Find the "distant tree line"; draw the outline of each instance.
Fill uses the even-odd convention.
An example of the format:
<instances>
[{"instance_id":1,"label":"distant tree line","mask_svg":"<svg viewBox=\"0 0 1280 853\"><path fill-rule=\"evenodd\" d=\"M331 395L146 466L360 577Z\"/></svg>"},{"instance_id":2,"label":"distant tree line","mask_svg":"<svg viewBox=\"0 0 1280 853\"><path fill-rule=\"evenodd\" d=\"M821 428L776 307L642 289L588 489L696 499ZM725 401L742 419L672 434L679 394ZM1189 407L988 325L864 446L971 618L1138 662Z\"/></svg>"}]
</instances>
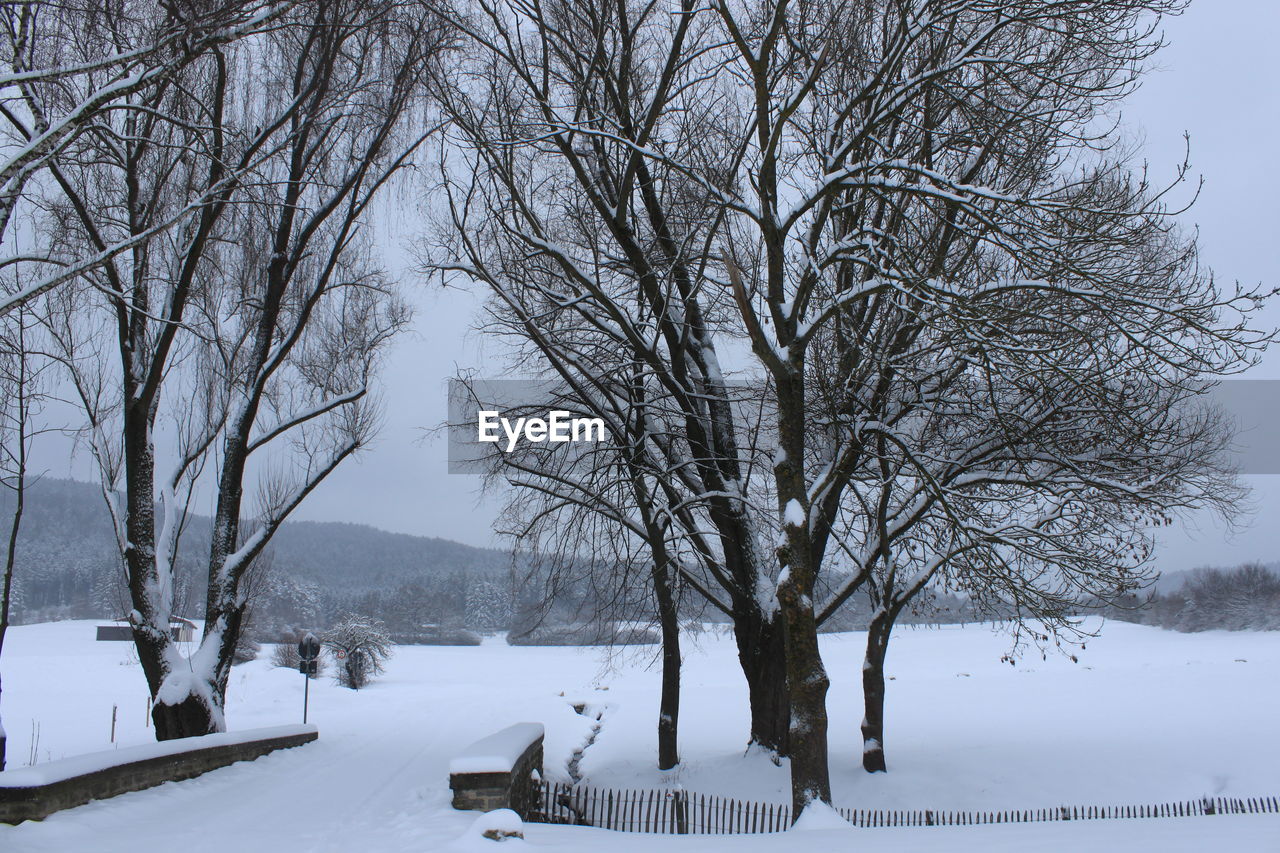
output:
<instances>
[{"instance_id":1,"label":"distant tree line","mask_svg":"<svg viewBox=\"0 0 1280 853\"><path fill-rule=\"evenodd\" d=\"M1113 618L1185 632L1216 630L1280 630L1280 575L1256 561L1233 568L1200 568L1191 573L1176 592L1161 594L1155 591L1143 598L1132 596L1128 602L1108 609L1108 614Z\"/></svg>"},{"instance_id":2,"label":"distant tree line","mask_svg":"<svg viewBox=\"0 0 1280 853\"><path fill-rule=\"evenodd\" d=\"M457 570L358 593L303 578L284 571L268 571L251 597L246 616L249 633L259 641L272 642L298 627L323 628L335 623L345 612L382 619L396 643L434 642L441 630L486 633L509 630L517 607L509 578L488 572ZM109 619L121 617L127 600L120 566L109 557L78 555L59 563L47 564L23 573L15 586L12 619L17 624L74 619ZM174 598L189 605L175 607L176 614L198 619L205 592L179 571L179 588Z\"/></svg>"}]
</instances>

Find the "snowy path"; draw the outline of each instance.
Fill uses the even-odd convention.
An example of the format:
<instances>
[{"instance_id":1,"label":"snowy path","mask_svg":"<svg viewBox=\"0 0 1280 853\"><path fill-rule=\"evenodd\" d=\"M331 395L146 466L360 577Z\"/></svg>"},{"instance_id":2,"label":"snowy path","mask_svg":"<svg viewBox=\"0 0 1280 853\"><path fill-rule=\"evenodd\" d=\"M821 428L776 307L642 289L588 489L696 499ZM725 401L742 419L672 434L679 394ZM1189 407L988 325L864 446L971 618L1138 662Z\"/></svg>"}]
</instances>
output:
<instances>
[{"instance_id":1,"label":"snowy path","mask_svg":"<svg viewBox=\"0 0 1280 853\"><path fill-rule=\"evenodd\" d=\"M448 748L447 738L424 740L408 750L400 738L385 730L268 756L252 764L223 769L197 779L92 804L54 816L42 823L0 830L0 848L9 853L127 852L178 847L191 853L326 853L428 851L448 849L471 819L448 808L439 785L425 782L441 769L430 754ZM895 853L938 853L961 850L1020 853L1030 850L1056 851L1196 853L1215 848L1241 853L1277 853L1280 849L1280 819L1273 817L1223 817L1177 820L928 829L876 829L728 839L723 837L662 838L547 827L526 827L531 846L550 851L614 851L618 853L735 851L739 853L842 850L891 850Z\"/></svg>"},{"instance_id":2,"label":"snowy path","mask_svg":"<svg viewBox=\"0 0 1280 853\"><path fill-rule=\"evenodd\" d=\"M468 648L402 649L386 676L359 693L335 687L327 677L314 681L311 690L311 720L321 728L319 741L208 773L194 780L173 783L60 812L41 822L0 828L0 853L120 853L164 849L180 837L183 853L255 853L260 850L317 853L430 851L459 836L474 816L451 810L447 785L449 758L468 742L512 722L524 719L556 721L555 731L548 734L548 752L566 757L591 727L561 697L547 689L546 660L533 667L529 661L546 650L509 650L502 644L503 655L485 655L486 666L476 668L477 650ZM113 702L126 711L137 705L119 694L122 688L140 688L138 667L114 665L128 653L116 644L62 645L71 625L90 635L89 622L15 629L6 648L5 715L23 732L26 715L41 722L41 758L101 749L108 745L86 740L85 716L102 704L108 716ZM264 660L235 669L228 717L242 729L300 721L302 676L271 668ZM555 671L577 683L589 683L599 666L593 654L559 649ZM124 744L149 742L139 707L133 718L121 717ZM102 684L50 678L50 669L64 666L107 681ZM84 692L80 701L41 704L53 691ZM26 754L26 742L13 738L11 755ZM492 699L477 693L477 684L493 683Z\"/></svg>"},{"instance_id":3,"label":"snowy path","mask_svg":"<svg viewBox=\"0 0 1280 853\"><path fill-rule=\"evenodd\" d=\"M776 799L787 773L758 755L742 756L738 702L732 643L709 639L688 653L681 770L665 775L652 768L652 725L657 674L637 660L604 671L595 652L557 648L401 648L386 676L359 694L337 688L325 677L312 685L312 718L322 732L318 742L201 776L59 813L42 822L0 828L0 853L131 853L172 848L193 853L377 853L474 849L454 843L475 817L449 808L447 760L470 741L522 719L547 726L546 773L563 780L568 759L588 739L594 719L573 712L574 702L609 706L608 721L581 764L588 782L650 787L680 783L691 789ZM849 732L833 730L833 771L841 804L914 808L934 805L941 796L992 807L1032 807L1060 802L1148 802L1210 794L1234 796L1280 792L1280 751L1273 730L1280 671L1280 634L1188 636L1110 625L1104 641L1090 644L1089 670L1049 660L1014 669L997 663L999 643L982 631L905 633L895 650L897 718L893 772L875 779L850 768ZM873 829L746 837L635 836L546 826L527 826L529 848L566 853L851 850L903 853L1061 851L1280 853L1280 816L1223 817L941 828ZM6 649L5 704L13 757L27 755L26 729L39 719L41 760L103 749L112 704L120 704L122 742L146 743L137 666L118 666L122 647L82 642L87 622L14 629ZM229 718L238 729L297 722L301 704L301 676L256 662L234 671ZM827 650L834 674L851 665L857 638L833 639ZM843 687L832 692L833 725L848 721L851 692ZM1199 734L1188 725L1213 715L1218 723Z\"/></svg>"},{"instance_id":4,"label":"snowy path","mask_svg":"<svg viewBox=\"0 0 1280 853\"><path fill-rule=\"evenodd\" d=\"M421 732L407 739L388 726L351 734L322 733L321 740L301 748L279 752L250 763L232 766L195 779L94 803L52 816L41 824L25 824L11 830L0 828L0 849L21 853L160 849L146 841L181 838L181 848L192 853L249 853L256 850L333 852L429 850L458 835L465 819L452 826L425 817L440 809L442 756L452 746L443 732L434 739Z\"/></svg>"}]
</instances>

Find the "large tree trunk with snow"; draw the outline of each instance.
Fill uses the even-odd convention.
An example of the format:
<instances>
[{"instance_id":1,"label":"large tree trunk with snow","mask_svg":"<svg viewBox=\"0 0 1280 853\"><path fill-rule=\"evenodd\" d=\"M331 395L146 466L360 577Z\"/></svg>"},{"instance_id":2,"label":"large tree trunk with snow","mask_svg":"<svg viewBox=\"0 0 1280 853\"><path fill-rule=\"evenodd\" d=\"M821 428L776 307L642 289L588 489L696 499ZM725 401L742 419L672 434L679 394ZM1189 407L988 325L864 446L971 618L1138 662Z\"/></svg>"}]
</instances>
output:
<instances>
[{"instance_id":1,"label":"large tree trunk with snow","mask_svg":"<svg viewBox=\"0 0 1280 853\"><path fill-rule=\"evenodd\" d=\"M791 369L776 372L778 449L774 470L782 532L782 546L778 551L783 565L776 591L785 634L785 652L791 712L790 743L793 820L798 820L806 807L815 802L831 803L826 702L829 680L819 653L816 615L813 601L819 561L813 553L808 495L803 466L805 455L805 388L800 347L793 347L787 365Z\"/></svg>"},{"instance_id":2,"label":"large tree trunk with snow","mask_svg":"<svg viewBox=\"0 0 1280 853\"><path fill-rule=\"evenodd\" d=\"M170 669L154 697L152 715L158 740L200 736L225 730L225 699L234 650L243 623L244 607L206 618L205 631L199 648L181 669Z\"/></svg>"},{"instance_id":3,"label":"large tree trunk with snow","mask_svg":"<svg viewBox=\"0 0 1280 853\"><path fill-rule=\"evenodd\" d=\"M172 569L163 553L164 568L157 565L157 556L154 479L155 451L152 443L151 402L147 400L126 410L124 420L124 462L126 486L126 516L124 520L127 546L124 555L133 610L130 616L135 647L153 700L152 715L158 740L210 734L220 730L221 712L190 691L175 691L171 675L185 684L201 678L199 673L175 668L174 661L180 657L170 634L172 599Z\"/></svg>"},{"instance_id":4,"label":"large tree trunk with snow","mask_svg":"<svg viewBox=\"0 0 1280 853\"><path fill-rule=\"evenodd\" d=\"M861 726L863 745L862 763L865 770L870 773L887 771L884 749L884 713L885 687L884 664L894 618L890 611L882 609L876 613L869 627L865 657L862 672L862 681L864 697L864 716Z\"/></svg>"},{"instance_id":5,"label":"large tree trunk with snow","mask_svg":"<svg viewBox=\"0 0 1280 853\"><path fill-rule=\"evenodd\" d=\"M218 722L222 716L215 713L208 703L193 693L187 693L181 700L171 704L157 699L152 708L152 719L155 727L156 737L160 741L211 734L221 730Z\"/></svg>"},{"instance_id":6,"label":"large tree trunk with snow","mask_svg":"<svg viewBox=\"0 0 1280 853\"><path fill-rule=\"evenodd\" d=\"M793 819L797 819L807 806L816 801L831 803L827 731L828 721L825 701L829 683L818 649L816 625L812 606L798 584L789 581L779 586L779 598L783 605L784 629L786 633L786 657L791 717L789 744L790 749Z\"/></svg>"},{"instance_id":7,"label":"large tree trunk with snow","mask_svg":"<svg viewBox=\"0 0 1280 853\"><path fill-rule=\"evenodd\" d=\"M750 707L750 743L763 747L779 757L786 757L789 752L790 703L787 681L784 630L780 620L767 618L758 607L749 607L734 615L734 627L739 659L747 683Z\"/></svg>"}]
</instances>

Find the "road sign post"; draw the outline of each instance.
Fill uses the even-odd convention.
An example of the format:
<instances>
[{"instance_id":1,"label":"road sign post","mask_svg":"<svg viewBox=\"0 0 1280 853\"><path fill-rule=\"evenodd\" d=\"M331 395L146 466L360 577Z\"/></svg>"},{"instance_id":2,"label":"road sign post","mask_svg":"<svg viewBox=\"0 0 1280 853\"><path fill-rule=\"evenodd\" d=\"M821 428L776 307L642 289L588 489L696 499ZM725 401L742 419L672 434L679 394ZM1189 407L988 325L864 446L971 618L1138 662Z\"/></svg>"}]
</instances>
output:
<instances>
[{"instance_id":1,"label":"road sign post","mask_svg":"<svg viewBox=\"0 0 1280 853\"><path fill-rule=\"evenodd\" d=\"M320 641L309 631L298 644L299 664L299 670L304 676L304 698L303 723L307 724L309 699L309 683L312 676L318 673L318 658L320 651Z\"/></svg>"}]
</instances>

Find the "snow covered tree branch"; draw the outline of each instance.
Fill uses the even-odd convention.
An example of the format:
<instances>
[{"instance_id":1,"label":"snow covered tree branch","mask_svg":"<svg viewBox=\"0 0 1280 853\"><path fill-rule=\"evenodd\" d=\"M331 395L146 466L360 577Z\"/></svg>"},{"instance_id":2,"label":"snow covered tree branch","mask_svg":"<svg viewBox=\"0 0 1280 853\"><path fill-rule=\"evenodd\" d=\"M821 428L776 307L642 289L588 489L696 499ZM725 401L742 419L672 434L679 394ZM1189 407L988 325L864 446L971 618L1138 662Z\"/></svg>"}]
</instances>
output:
<instances>
[{"instance_id":1,"label":"snow covered tree branch","mask_svg":"<svg viewBox=\"0 0 1280 853\"><path fill-rule=\"evenodd\" d=\"M296 4L296 0L273 2L220 2L209 4L169 4L163 12L144 11L132 2L108 12L95 4L24 2L0 4L4 37L0 42L6 73L0 74L0 110L5 138L0 139L0 246L7 245L11 218L26 196L30 182L48 182L48 172L84 134L103 132L103 120L110 111L141 109L138 97L176 84L188 66L213 52L263 31ZM49 290L86 273L116 255L179 223L181 215L157 220L152 227L119 242L79 256L11 256L15 262L35 265L40 272L34 281L0 301L0 313L5 313Z\"/></svg>"}]
</instances>

